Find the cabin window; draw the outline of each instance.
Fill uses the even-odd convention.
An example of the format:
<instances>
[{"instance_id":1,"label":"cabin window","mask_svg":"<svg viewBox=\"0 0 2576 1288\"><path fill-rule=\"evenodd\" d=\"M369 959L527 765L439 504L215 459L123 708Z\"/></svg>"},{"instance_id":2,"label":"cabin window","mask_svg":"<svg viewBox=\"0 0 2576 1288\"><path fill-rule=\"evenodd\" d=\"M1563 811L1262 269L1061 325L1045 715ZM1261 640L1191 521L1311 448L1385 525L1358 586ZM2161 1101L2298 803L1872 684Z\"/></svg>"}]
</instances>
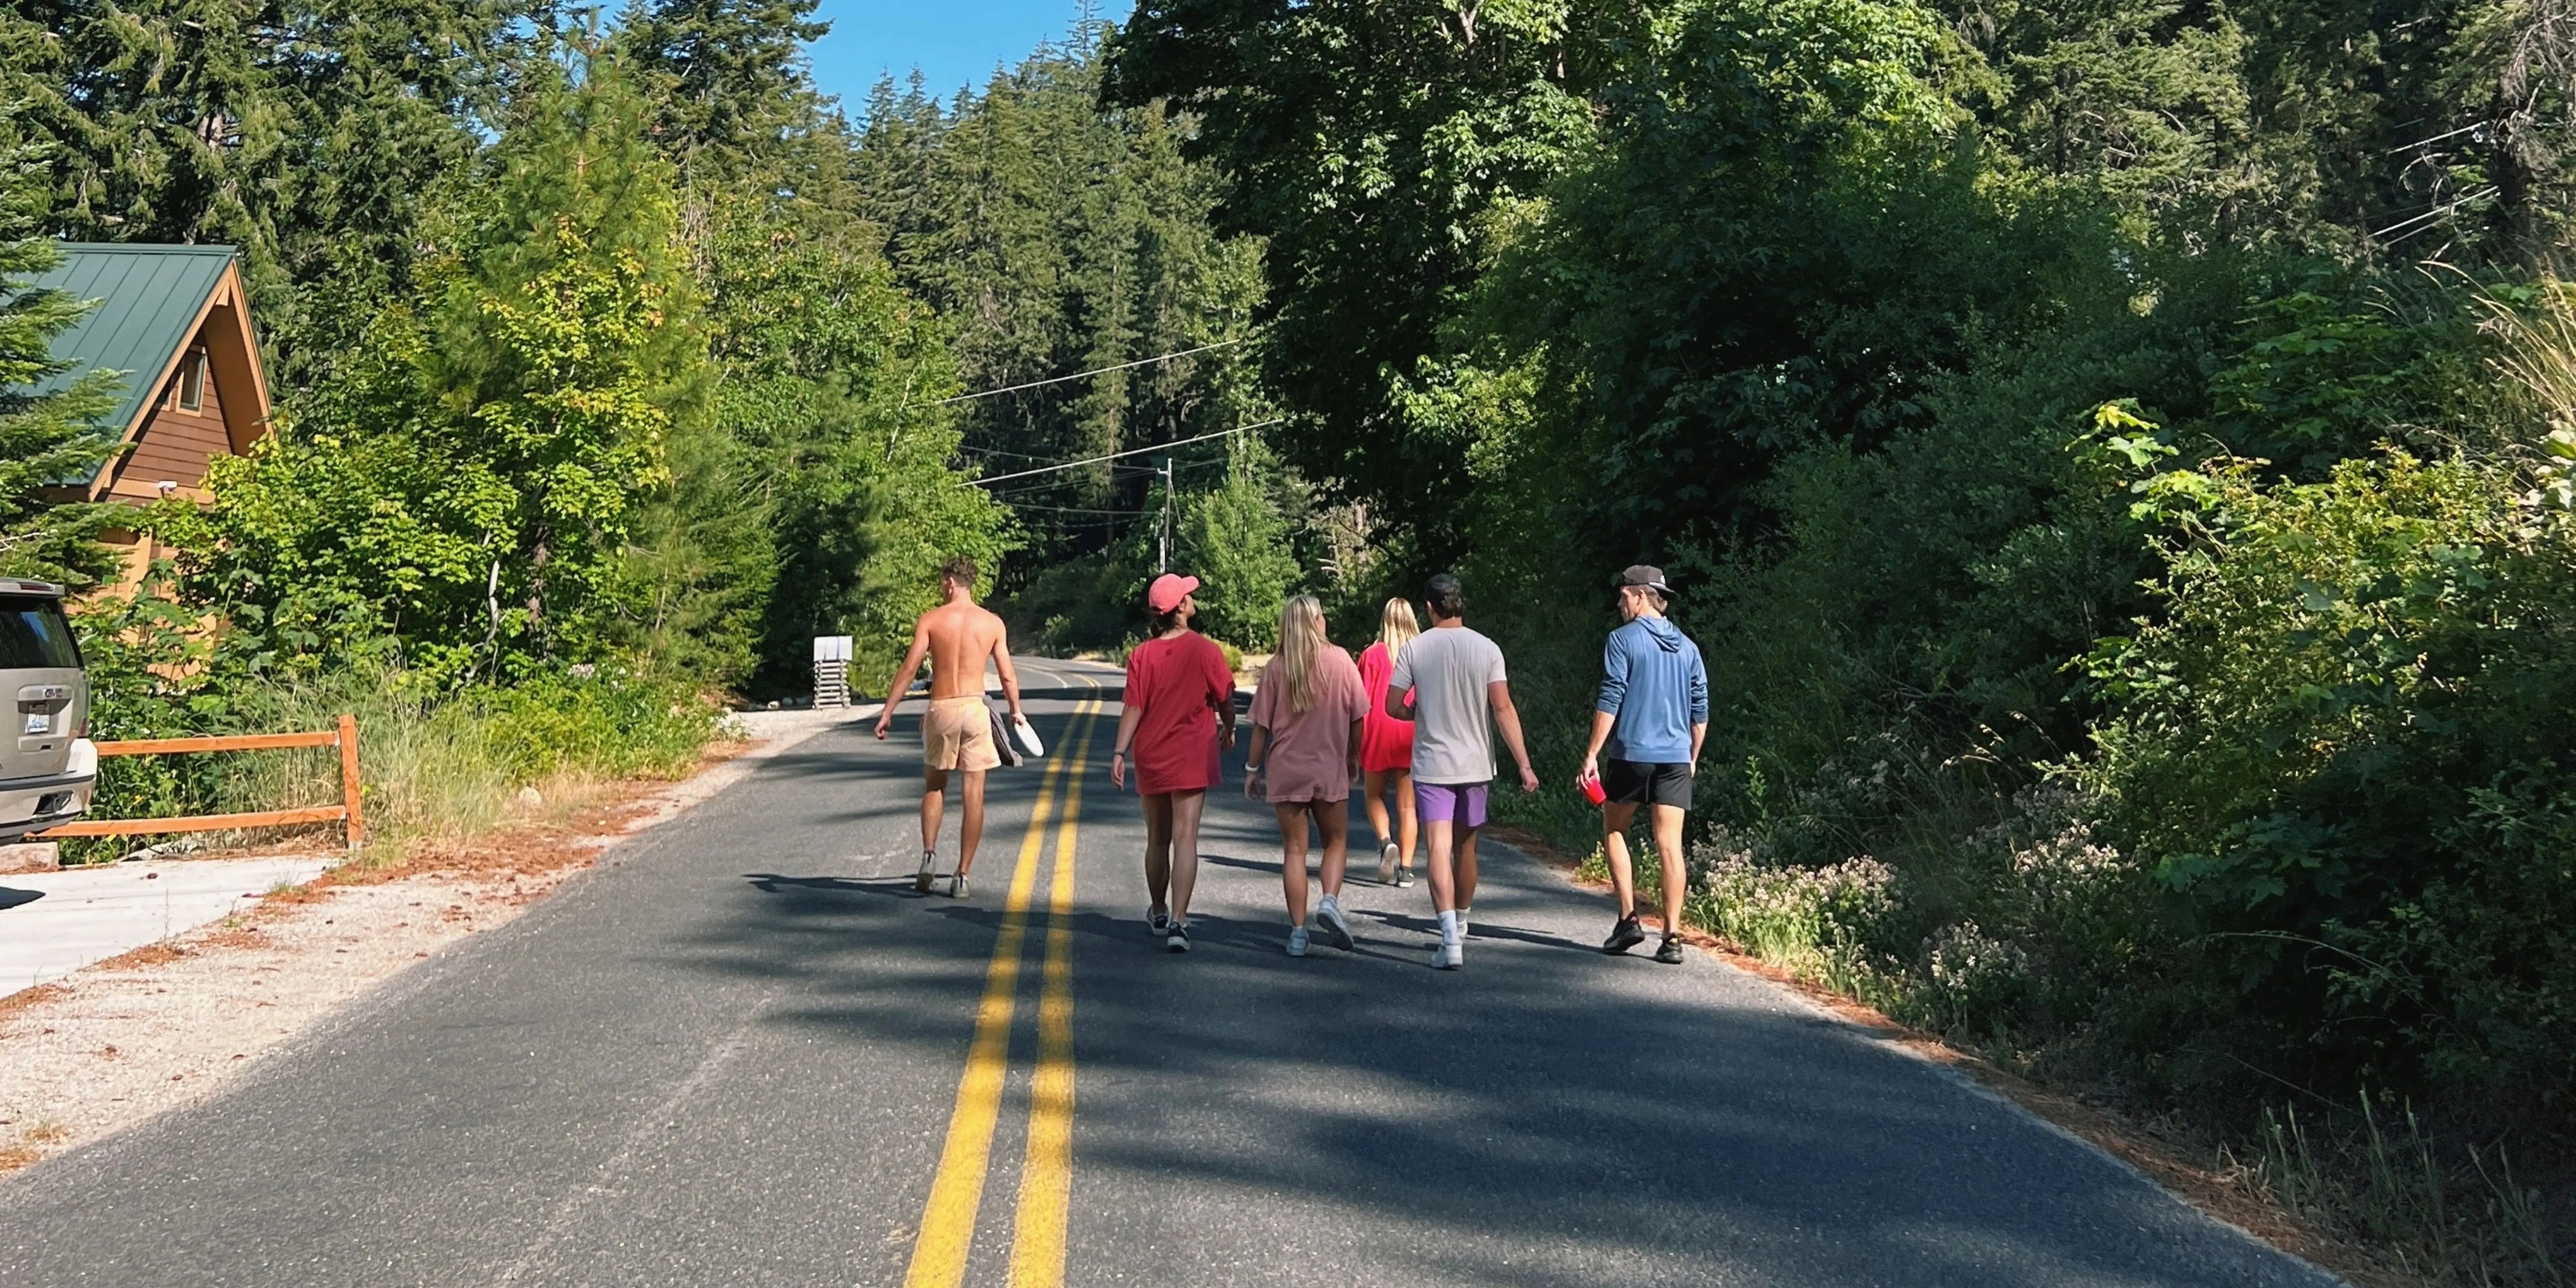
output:
<instances>
[{"instance_id":1,"label":"cabin window","mask_svg":"<svg viewBox=\"0 0 2576 1288\"><path fill-rule=\"evenodd\" d=\"M206 375L206 356L203 350L191 350L182 361L178 385L178 405L182 410L195 411L202 409Z\"/></svg>"}]
</instances>

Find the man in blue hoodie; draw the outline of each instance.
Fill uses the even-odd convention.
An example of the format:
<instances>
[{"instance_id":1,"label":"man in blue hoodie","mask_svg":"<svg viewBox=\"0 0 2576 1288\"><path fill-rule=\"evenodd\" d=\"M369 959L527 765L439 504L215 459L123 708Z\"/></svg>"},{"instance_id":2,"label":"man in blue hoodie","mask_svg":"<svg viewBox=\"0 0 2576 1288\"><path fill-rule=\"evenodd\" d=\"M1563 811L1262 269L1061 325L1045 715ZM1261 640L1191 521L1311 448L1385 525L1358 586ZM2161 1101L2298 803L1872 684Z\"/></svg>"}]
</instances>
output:
<instances>
[{"instance_id":1,"label":"man in blue hoodie","mask_svg":"<svg viewBox=\"0 0 2576 1288\"><path fill-rule=\"evenodd\" d=\"M1706 671L1698 647L1663 615L1672 593L1658 568L1640 565L1624 569L1619 582L1620 610L1626 624L1610 635L1604 650L1604 672L1582 770L1582 779L1600 778L1604 793L1604 844L1619 906L1619 918L1602 949L1620 955L1646 938L1637 920L1633 872L1624 836L1641 804L1648 809L1663 885L1663 939L1654 957L1659 963L1678 964L1684 959L1679 937L1686 878L1681 839L1696 766L1706 734L1709 702ZM1597 763L1606 742L1611 753L1606 768Z\"/></svg>"}]
</instances>

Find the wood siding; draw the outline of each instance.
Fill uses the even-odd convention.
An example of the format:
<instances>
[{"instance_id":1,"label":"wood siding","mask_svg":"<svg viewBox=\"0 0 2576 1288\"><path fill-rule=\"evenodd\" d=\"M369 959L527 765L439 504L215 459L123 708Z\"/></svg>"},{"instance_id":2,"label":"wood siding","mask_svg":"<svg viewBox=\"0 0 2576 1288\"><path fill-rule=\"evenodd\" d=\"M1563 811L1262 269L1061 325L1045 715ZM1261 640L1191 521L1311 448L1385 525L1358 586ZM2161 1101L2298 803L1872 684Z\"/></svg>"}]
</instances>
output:
<instances>
[{"instance_id":1,"label":"wood siding","mask_svg":"<svg viewBox=\"0 0 2576 1288\"><path fill-rule=\"evenodd\" d=\"M186 366L184 361L149 410L130 450L116 466L107 494L116 499L155 500L160 481L177 482L181 495L199 495L212 455L228 454L234 449L223 416L221 380L210 367L200 409L191 412L180 407L176 394Z\"/></svg>"}]
</instances>

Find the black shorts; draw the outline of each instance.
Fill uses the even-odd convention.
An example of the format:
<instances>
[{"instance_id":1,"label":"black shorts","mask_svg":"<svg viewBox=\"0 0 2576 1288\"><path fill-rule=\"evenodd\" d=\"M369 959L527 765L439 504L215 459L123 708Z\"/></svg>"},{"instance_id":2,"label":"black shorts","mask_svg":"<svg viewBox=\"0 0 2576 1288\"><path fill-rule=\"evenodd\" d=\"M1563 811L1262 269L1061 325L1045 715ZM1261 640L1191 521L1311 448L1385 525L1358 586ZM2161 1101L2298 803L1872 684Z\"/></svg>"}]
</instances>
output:
<instances>
[{"instance_id":1,"label":"black shorts","mask_svg":"<svg viewBox=\"0 0 2576 1288\"><path fill-rule=\"evenodd\" d=\"M1637 762L1611 758L1604 764L1601 779L1608 803L1640 805L1665 805L1687 810L1691 807L1693 774L1690 764Z\"/></svg>"}]
</instances>

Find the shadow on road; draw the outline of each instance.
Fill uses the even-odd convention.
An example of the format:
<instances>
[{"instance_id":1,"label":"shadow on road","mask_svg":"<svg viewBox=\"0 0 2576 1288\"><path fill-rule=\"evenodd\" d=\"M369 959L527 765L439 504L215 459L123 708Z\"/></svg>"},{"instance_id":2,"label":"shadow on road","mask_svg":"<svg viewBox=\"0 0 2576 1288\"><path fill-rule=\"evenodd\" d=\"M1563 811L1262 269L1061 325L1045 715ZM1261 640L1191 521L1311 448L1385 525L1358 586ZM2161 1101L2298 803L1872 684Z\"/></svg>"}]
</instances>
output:
<instances>
[{"instance_id":1,"label":"shadow on road","mask_svg":"<svg viewBox=\"0 0 2576 1288\"><path fill-rule=\"evenodd\" d=\"M1440 1235L1381 1254L1441 1279L1543 1285L1621 1281L2028 1285L2294 1282L2292 1265L2207 1223L2117 1165L2066 1142L1877 1039L1703 965L1680 969L1603 955L1576 936L1601 909L1573 906L1559 877L1518 856L1489 857L1467 972L1429 971L1428 892L1354 883L1347 897L1359 951L1284 958L1273 862L1244 858L1276 843L1268 816L1251 802L1211 800L1203 893L1188 957L1164 954L1143 930L1133 808L1094 773L1085 786L1083 900L1067 923L1077 941L1079 1227L1109 1246L1171 1250L1175 1275L1208 1249L1166 1215L1177 1195L1232 1195L1313 1221L1393 1219ZM989 832L975 901L913 906L908 882L860 876L750 874L736 887L748 904L678 949L686 970L784 982L797 1000L774 1018L819 1041L955 1064L961 1057L1018 846ZM909 777L909 765L820 747L797 769L851 787ZM1035 772L996 777L995 800L1025 798ZM1030 930L1047 926L1042 883Z\"/></svg>"}]
</instances>

